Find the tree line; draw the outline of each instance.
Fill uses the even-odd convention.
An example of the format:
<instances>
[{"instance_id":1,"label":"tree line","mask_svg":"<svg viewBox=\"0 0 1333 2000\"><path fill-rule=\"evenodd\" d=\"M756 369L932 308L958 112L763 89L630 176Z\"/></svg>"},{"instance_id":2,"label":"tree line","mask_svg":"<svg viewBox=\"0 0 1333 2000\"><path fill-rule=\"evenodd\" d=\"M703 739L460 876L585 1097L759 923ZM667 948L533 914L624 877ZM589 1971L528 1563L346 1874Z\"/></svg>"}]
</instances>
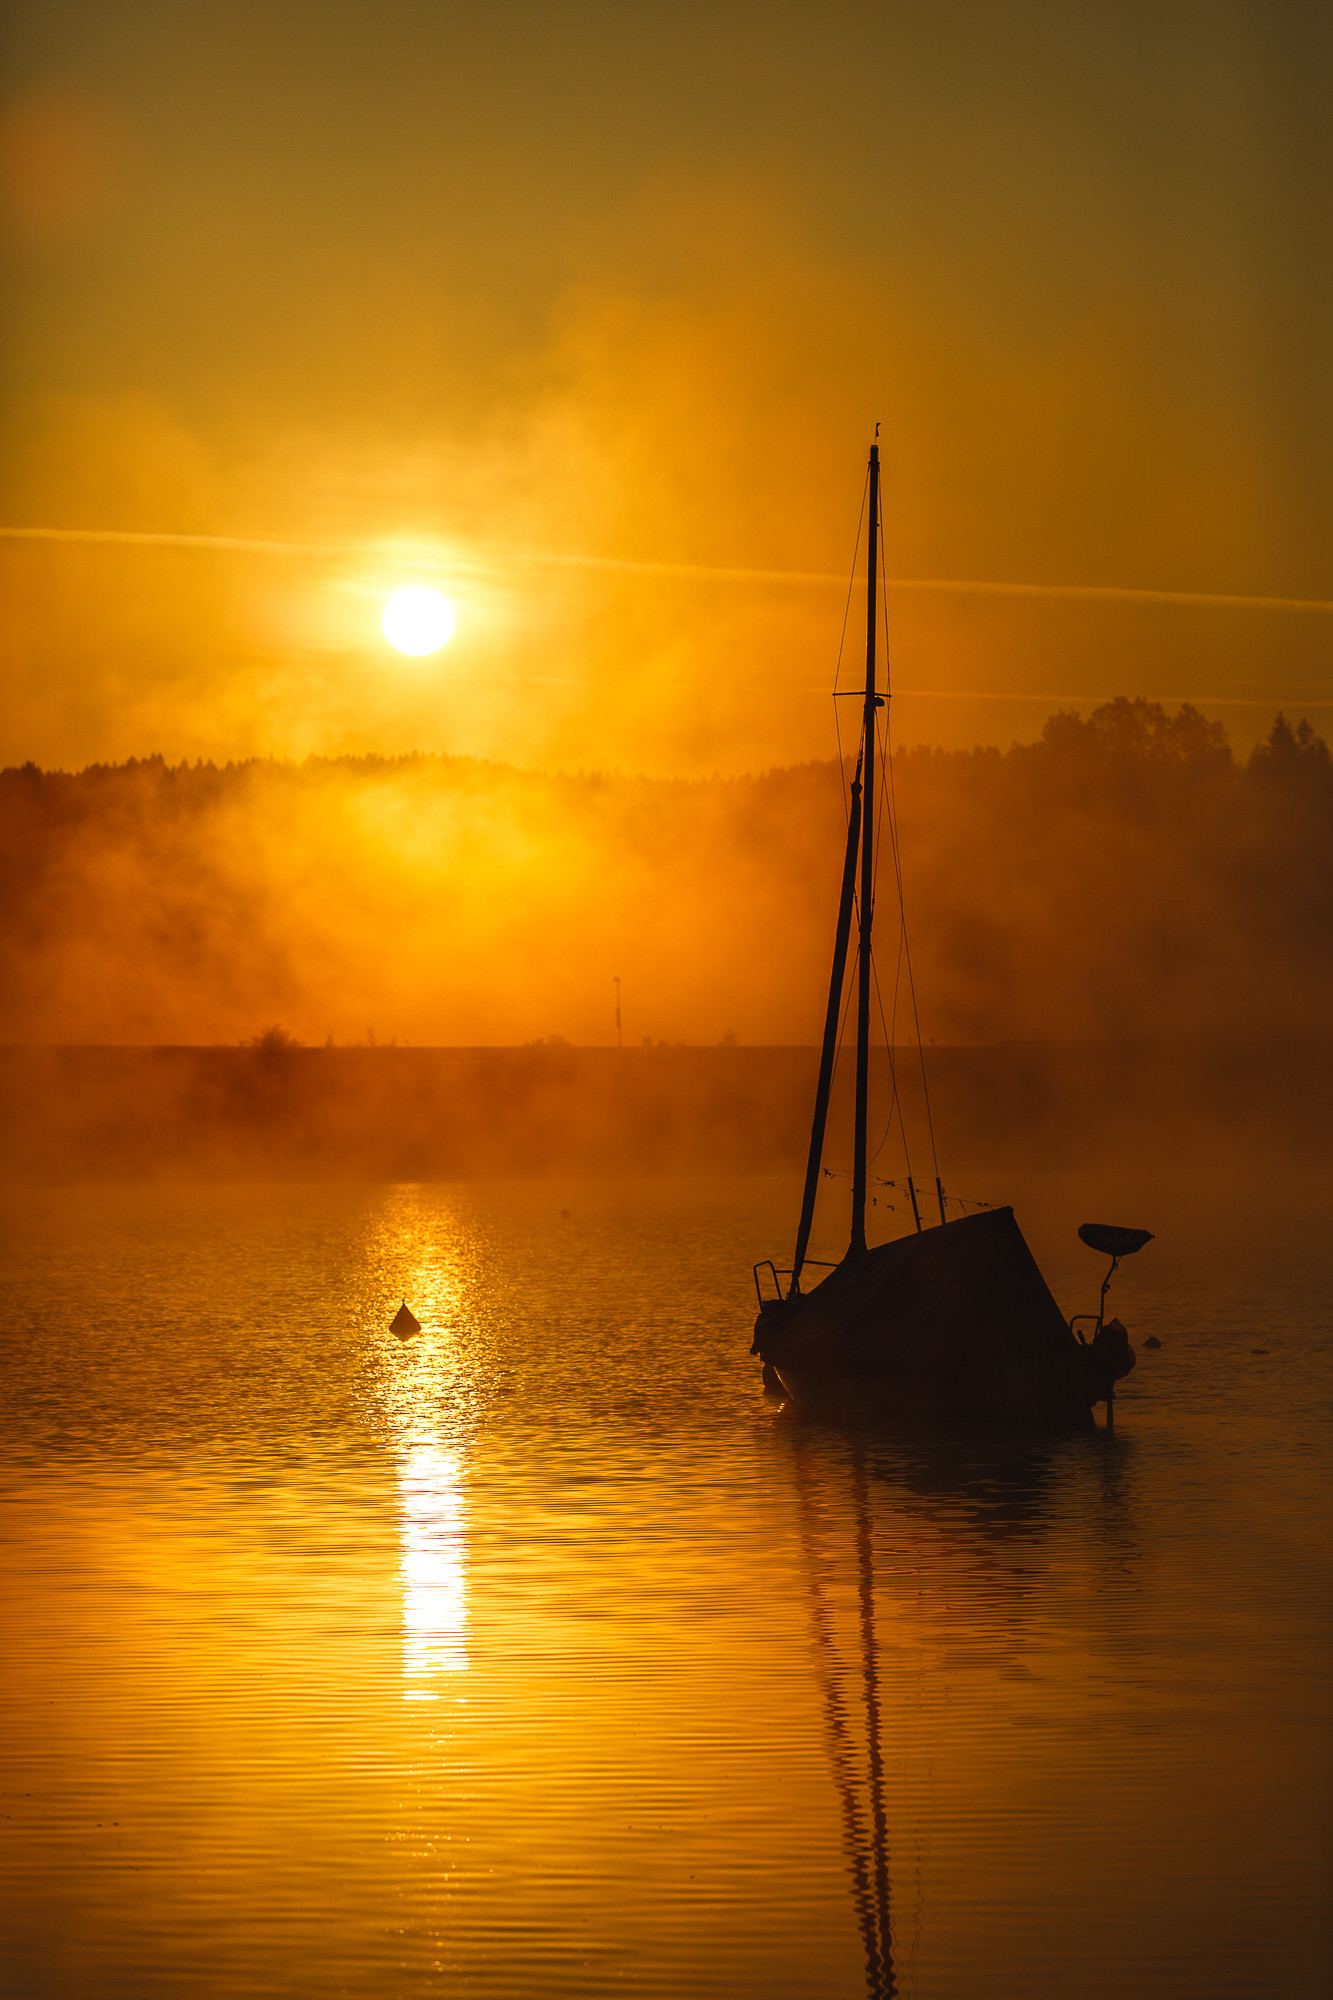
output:
<instances>
[{"instance_id":1,"label":"tree line","mask_svg":"<svg viewBox=\"0 0 1333 2000\"><path fill-rule=\"evenodd\" d=\"M533 773L465 758L424 756L170 765L155 757L68 773L25 766L0 773L0 1040L237 1041L280 1019L305 1040L355 1039L372 1019L415 1043L612 1039L610 976L625 979L627 1040L813 1042L819 1031L841 852L847 771L818 761L739 779L655 780L604 773ZM887 1030L905 1040L913 986L927 1039L979 1042L1044 1038L1320 1035L1333 1002L1333 771L1327 745L1307 721L1278 717L1254 753L1237 760L1223 728L1194 710L1121 697L1086 715L1053 714L1037 742L1000 750L897 749L886 781L896 820L908 932L899 940L896 870L882 847L877 908L877 976Z\"/></svg>"}]
</instances>

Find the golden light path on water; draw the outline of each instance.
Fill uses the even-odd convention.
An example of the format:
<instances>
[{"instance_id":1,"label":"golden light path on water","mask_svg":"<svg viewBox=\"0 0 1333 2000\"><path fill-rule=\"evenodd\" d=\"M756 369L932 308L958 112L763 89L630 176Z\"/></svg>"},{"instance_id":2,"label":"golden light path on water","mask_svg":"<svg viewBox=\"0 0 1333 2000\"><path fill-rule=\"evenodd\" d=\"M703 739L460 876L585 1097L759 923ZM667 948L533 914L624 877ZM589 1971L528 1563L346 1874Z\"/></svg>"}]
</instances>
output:
<instances>
[{"instance_id":1,"label":"golden light path on water","mask_svg":"<svg viewBox=\"0 0 1333 2000\"><path fill-rule=\"evenodd\" d=\"M448 1229L436 1235L424 1218L415 1191L397 1190L372 1230L367 1245L370 1261L389 1291L397 1290L421 1321L419 1334L383 1336L390 1360L391 1402L399 1438L396 1470L401 1608L402 1700L423 1702L441 1699L437 1679L470 1671L467 1519L463 1454L448 1437L439 1412L439 1374L457 1363L457 1329L466 1309L463 1267L469 1245Z\"/></svg>"},{"instance_id":2,"label":"golden light path on water","mask_svg":"<svg viewBox=\"0 0 1333 2000\"><path fill-rule=\"evenodd\" d=\"M439 1690L431 1684L437 1675L466 1673L470 1667L467 1647L468 1603L463 1485L459 1456L428 1432L406 1439L399 1457L398 1484L400 1511L403 1700L439 1700Z\"/></svg>"},{"instance_id":3,"label":"golden light path on water","mask_svg":"<svg viewBox=\"0 0 1333 2000\"><path fill-rule=\"evenodd\" d=\"M902 2000L1313 2000L1327 1991L1327 1450L1327 1180L1311 1167L1256 1195L1247 1151L1236 1182L1183 1191L1170 1167L1133 1169L1136 1210L1158 1233L1118 1296L1142 1345L1113 1436L898 1430L866 1438L791 1419L756 1379L743 1258L789 1225L792 1177L22 1189L0 1222L12 1294L0 1592L19 1623L0 1666L0 1867L8 1872L6 1993L341 1994L488 2000L680 1999ZM1005 1173L1060 1302L1085 1305L1093 1273L1071 1225L1131 1186L1125 1165ZM404 1298L421 1331L392 1331Z\"/></svg>"}]
</instances>

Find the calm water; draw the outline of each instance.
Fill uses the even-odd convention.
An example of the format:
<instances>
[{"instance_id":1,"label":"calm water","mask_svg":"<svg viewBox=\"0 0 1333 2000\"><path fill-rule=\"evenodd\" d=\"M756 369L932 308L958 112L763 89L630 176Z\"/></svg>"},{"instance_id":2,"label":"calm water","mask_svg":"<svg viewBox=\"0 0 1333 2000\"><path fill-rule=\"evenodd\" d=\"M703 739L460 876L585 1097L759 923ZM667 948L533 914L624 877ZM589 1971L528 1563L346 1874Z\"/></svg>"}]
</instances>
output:
<instances>
[{"instance_id":1,"label":"calm water","mask_svg":"<svg viewBox=\"0 0 1333 2000\"><path fill-rule=\"evenodd\" d=\"M1071 1234L1090 1215L1159 1229L1112 1294L1134 1337L1160 1336L1119 1401L1117 1430L1058 1440L920 1429L863 1442L797 1422L761 1394L749 1345L748 1263L788 1241L795 1191L781 1183L35 1191L9 1201L3 1586L11 1636L3 1678L6 1994L500 1996L600 1994L854 1996L1322 1996L1329 1987L1328 1461L1333 1243L1313 1199L1136 1200L1035 1180L1005 1188L1066 1309L1093 1305L1102 1265ZM425 1323L410 1344L386 1331L403 1296Z\"/></svg>"}]
</instances>

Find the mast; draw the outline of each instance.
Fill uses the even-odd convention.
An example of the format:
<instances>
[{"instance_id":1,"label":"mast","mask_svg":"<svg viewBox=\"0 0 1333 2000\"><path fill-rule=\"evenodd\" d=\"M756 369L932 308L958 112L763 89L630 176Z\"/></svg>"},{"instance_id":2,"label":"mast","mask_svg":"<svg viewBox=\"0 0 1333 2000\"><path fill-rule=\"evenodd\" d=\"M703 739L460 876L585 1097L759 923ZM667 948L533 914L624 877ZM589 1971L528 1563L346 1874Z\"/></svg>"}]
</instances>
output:
<instances>
[{"instance_id":1,"label":"mast","mask_svg":"<svg viewBox=\"0 0 1333 2000\"><path fill-rule=\"evenodd\" d=\"M833 1069L836 1055L846 961L854 902L862 809L861 763L859 759L851 788L851 804L827 1010L801 1214L798 1228L789 1295L799 1292L799 1279L808 1245L816 1201Z\"/></svg>"},{"instance_id":2,"label":"mast","mask_svg":"<svg viewBox=\"0 0 1333 2000\"><path fill-rule=\"evenodd\" d=\"M852 1220L849 1255L866 1251L865 1221L867 1189L868 1080L874 868L874 822L876 710L880 704L875 690L879 522L879 450L875 442L870 452L869 485L866 673L863 719L863 757L864 779L861 822L861 856Z\"/></svg>"}]
</instances>

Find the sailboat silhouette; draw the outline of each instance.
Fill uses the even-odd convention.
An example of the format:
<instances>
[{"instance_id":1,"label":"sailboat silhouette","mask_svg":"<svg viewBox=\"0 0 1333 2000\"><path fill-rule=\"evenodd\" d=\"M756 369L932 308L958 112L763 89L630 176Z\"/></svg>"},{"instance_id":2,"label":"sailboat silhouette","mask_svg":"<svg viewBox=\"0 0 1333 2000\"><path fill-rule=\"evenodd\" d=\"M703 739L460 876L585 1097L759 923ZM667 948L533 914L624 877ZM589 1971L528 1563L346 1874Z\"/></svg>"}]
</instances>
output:
<instances>
[{"instance_id":1,"label":"sailboat silhouette","mask_svg":"<svg viewBox=\"0 0 1333 2000\"><path fill-rule=\"evenodd\" d=\"M861 1420L924 1412L997 1416L1027 1422L1088 1422L1093 1404L1113 1402L1114 1384L1135 1366L1125 1327L1099 1314L1093 1340L1077 1338L1051 1293L1009 1206L948 1218L944 1185L935 1172L940 1224L924 1229L914 1178L906 1178L917 1233L872 1246L867 1239L869 1073L878 770L892 771L878 740L878 716L886 701L877 686L880 462L876 443L869 461L866 657L860 748L853 781L833 959L805 1180L792 1266L780 1270L768 1259L753 1267L759 1305L752 1350L763 1358L766 1380L780 1385L795 1402ZM857 921L854 1133L850 1241L841 1261L807 1293L802 1288L819 1185L832 1082L843 1016L843 995L854 917ZM882 802L902 898L891 786ZM1112 1230L1123 1254L1148 1232ZM761 1273L767 1269L775 1296L765 1296Z\"/></svg>"}]
</instances>

